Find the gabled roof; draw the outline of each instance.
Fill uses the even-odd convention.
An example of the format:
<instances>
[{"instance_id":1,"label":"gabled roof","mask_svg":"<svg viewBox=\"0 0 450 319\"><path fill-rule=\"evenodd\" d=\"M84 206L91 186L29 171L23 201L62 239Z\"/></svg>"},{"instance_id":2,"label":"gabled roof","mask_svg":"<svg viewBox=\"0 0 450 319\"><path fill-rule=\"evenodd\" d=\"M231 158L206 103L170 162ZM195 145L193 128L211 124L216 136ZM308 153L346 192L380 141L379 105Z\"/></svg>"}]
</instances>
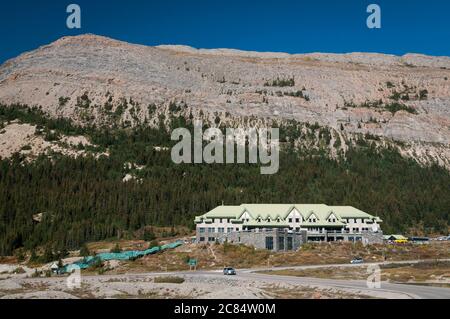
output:
<instances>
[{"instance_id":1,"label":"gabled roof","mask_svg":"<svg viewBox=\"0 0 450 319\"><path fill-rule=\"evenodd\" d=\"M379 218L373 216L351 206L328 206L324 204L243 204L239 206L219 206L201 216L196 217L195 222L199 223L203 221L210 222L216 218L229 218L232 222L236 222L246 211L250 216L250 222L244 222L245 225L252 225L255 223L262 226L267 222L270 217L270 224L281 226L286 222L287 216L291 213L294 208L301 214L304 220L303 224L306 226L340 226L344 225L343 219L351 218L360 219L367 219L374 220L378 222L383 222ZM318 220L314 223L309 223L307 221L313 213ZM336 222L329 222L328 219L333 214L336 218ZM255 221L261 217L262 223L258 223ZM278 218L282 219L278 223Z\"/></svg>"},{"instance_id":2,"label":"gabled roof","mask_svg":"<svg viewBox=\"0 0 450 319\"><path fill-rule=\"evenodd\" d=\"M294 208L303 216L305 220L313 211L319 219L320 215L330 211L330 207L324 204L242 204L241 206L246 207L255 219L259 216L263 219L267 219L270 215L271 219L279 217L285 220Z\"/></svg>"},{"instance_id":3,"label":"gabled roof","mask_svg":"<svg viewBox=\"0 0 450 319\"><path fill-rule=\"evenodd\" d=\"M277 216L284 219L287 213L292 206L291 204L242 204L241 206L246 208L249 212L255 219L261 217L265 221L269 216L272 220L276 220Z\"/></svg>"},{"instance_id":4,"label":"gabled roof","mask_svg":"<svg viewBox=\"0 0 450 319\"><path fill-rule=\"evenodd\" d=\"M202 218L212 219L217 218L223 218L236 219L240 217L244 210L244 208L240 206L217 206L217 207L205 214L201 216L196 217L196 221L200 220Z\"/></svg>"},{"instance_id":5,"label":"gabled roof","mask_svg":"<svg viewBox=\"0 0 450 319\"><path fill-rule=\"evenodd\" d=\"M366 219L364 218L371 219L375 217L373 216L368 214L358 209L351 206L332 206L331 209L335 214L341 218L361 218Z\"/></svg>"}]
</instances>

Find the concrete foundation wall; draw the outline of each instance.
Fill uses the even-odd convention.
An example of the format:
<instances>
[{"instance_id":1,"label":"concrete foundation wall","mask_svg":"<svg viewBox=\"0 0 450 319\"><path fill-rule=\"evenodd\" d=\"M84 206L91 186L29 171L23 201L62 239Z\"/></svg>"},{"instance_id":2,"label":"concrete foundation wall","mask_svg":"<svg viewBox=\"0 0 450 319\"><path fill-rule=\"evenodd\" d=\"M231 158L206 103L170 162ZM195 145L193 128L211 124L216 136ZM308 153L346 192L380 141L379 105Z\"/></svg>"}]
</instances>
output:
<instances>
[{"instance_id":1,"label":"concrete foundation wall","mask_svg":"<svg viewBox=\"0 0 450 319\"><path fill-rule=\"evenodd\" d=\"M217 242L222 243L227 242L235 244L242 244L252 246L258 249L267 249L268 244L271 246L273 251L280 251L297 250L301 245L307 241L307 233L305 230L298 232L290 232L286 230L266 230L262 231L243 231L228 233L210 233L206 232L201 234L197 232L197 242Z\"/></svg>"}]
</instances>

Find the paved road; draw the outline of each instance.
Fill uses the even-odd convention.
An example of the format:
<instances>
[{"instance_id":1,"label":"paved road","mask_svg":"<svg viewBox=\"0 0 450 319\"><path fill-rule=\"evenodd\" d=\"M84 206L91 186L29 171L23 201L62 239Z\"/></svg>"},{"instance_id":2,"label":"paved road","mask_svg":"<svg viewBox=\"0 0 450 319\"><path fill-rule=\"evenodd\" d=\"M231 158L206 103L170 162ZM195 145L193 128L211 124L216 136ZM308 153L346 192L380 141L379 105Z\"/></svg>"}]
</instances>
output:
<instances>
[{"instance_id":1,"label":"paved road","mask_svg":"<svg viewBox=\"0 0 450 319\"><path fill-rule=\"evenodd\" d=\"M381 297L394 298L433 299L450 299L450 288L446 288L427 286L404 284L394 284L386 282L381 282L381 288L368 289L366 281L362 280L347 280L327 279L303 277L273 275L258 273L261 271L273 270L294 269L300 270L304 269L338 267L357 267L373 265L394 264L402 264L417 263L422 261L416 260L411 261L400 261L377 263L369 263L362 265L341 264L304 266L279 267L252 269L237 269L237 276L228 277L232 280L252 280L261 281L269 283L283 283L322 287L323 288L343 288L357 291L363 294L378 295ZM183 275L205 277L213 278L216 277L224 278L221 270L202 271L161 272L157 273L133 274L127 274L122 276L131 277L172 275ZM443 259L440 261L449 261L450 259ZM118 277L116 274L111 276Z\"/></svg>"},{"instance_id":2,"label":"paved road","mask_svg":"<svg viewBox=\"0 0 450 319\"><path fill-rule=\"evenodd\" d=\"M436 287L401 284L394 284L383 282L382 281L380 289L368 289L366 281L360 280L344 280L326 279L302 277L287 276L269 275L253 273L244 273L240 276L250 279L261 280L274 282L298 284L317 286L321 286L337 288L347 288L360 290L363 294L365 291L379 293L385 293L395 298L408 298L443 299L450 299L450 289Z\"/></svg>"},{"instance_id":3,"label":"paved road","mask_svg":"<svg viewBox=\"0 0 450 319\"><path fill-rule=\"evenodd\" d=\"M445 288L428 286L405 284L396 284L385 282L381 282L381 287L372 289L368 288L366 280L346 280L328 279L288 276L272 275L257 273L260 271L274 270L293 269L297 270L319 268L342 267L357 267L373 265L400 264L408 264L422 262L419 260L413 260L409 261L400 261L376 263L369 263L361 265L343 264L281 267L250 269L239 269L237 278L262 281L270 283L283 283L315 286L335 288L343 288L361 291L362 293L367 292L378 293L396 298L431 299L450 299L450 288ZM200 271L196 272L183 272L178 274L188 274L192 276L208 276L212 277L219 276L223 276L221 271ZM440 261L450 261L450 259L443 259Z\"/></svg>"},{"instance_id":4,"label":"paved road","mask_svg":"<svg viewBox=\"0 0 450 319\"><path fill-rule=\"evenodd\" d=\"M261 280L274 280L280 282L325 286L342 288L361 289L366 290L392 292L403 295L406 298L448 299L450 299L450 289L445 288L418 285L402 284L394 284L386 282L381 282L381 288L369 289L365 280L346 280L326 279L288 276L270 275L255 273L257 270L244 269L241 276ZM269 270L297 269L296 270L319 268L346 267L357 267L373 265L402 264L420 263L420 260L413 260L409 261L399 261L375 263L369 263L362 265L343 264L304 266L290 267L276 267ZM450 259L443 259L440 261L450 261Z\"/></svg>"}]
</instances>

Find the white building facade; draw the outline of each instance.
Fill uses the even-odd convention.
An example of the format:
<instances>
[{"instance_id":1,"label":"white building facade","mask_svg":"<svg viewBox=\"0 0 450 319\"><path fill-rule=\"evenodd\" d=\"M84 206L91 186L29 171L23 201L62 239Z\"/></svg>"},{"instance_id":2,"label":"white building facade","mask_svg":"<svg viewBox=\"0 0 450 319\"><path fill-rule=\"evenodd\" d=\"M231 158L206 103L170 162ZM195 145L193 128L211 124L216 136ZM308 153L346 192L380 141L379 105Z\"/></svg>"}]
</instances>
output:
<instances>
[{"instance_id":1,"label":"white building facade","mask_svg":"<svg viewBox=\"0 0 450 319\"><path fill-rule=\"evenodd\" d=\"M329 206L322 204L243 204L239 206L219 206L205 214L195 218L197 237L197 242L212 242L229 240L231 238L236 238L236 233L247 232L255 233L276 231L291 234L305 234L308 241L364 241L368 243L382 241L381 219L350 206Z\"/></svg>"}]
</instances>

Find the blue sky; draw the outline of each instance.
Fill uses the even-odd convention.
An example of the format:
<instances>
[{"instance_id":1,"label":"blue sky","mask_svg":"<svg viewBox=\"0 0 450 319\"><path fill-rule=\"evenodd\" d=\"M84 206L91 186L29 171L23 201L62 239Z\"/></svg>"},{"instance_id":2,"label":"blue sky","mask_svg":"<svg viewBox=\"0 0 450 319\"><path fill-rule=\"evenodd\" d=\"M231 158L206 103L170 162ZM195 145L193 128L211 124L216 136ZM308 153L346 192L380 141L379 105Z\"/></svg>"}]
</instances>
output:
<instances>
[{"instance_id":1,"label":"blue sky","mask_svg":"<svg viewBox=\"0 0 450 319\"><path fill-rule=\"evenodd\" d=\"M352 52L357 51L390 53L400 55L409 52L450 56L450 1L442 0L337 0L294 1L280 0L231 0L227 1L205 0L168 0L164 1L148 0L57 0L17 0L0 2L0 62L53 41L62 36L89 33L99 34L130 42L150 45L167 44L183 44L201 48L231 48L261 51L277 51L294 53L317 52ZM66 27L66 6L71 3L80 4L82 12L82 30L71 30ZM366 9L369 3L380 4L382 11L382 28L377 30L367 28L366 23L367 16Z\"/></svg>"}]
</instances>

